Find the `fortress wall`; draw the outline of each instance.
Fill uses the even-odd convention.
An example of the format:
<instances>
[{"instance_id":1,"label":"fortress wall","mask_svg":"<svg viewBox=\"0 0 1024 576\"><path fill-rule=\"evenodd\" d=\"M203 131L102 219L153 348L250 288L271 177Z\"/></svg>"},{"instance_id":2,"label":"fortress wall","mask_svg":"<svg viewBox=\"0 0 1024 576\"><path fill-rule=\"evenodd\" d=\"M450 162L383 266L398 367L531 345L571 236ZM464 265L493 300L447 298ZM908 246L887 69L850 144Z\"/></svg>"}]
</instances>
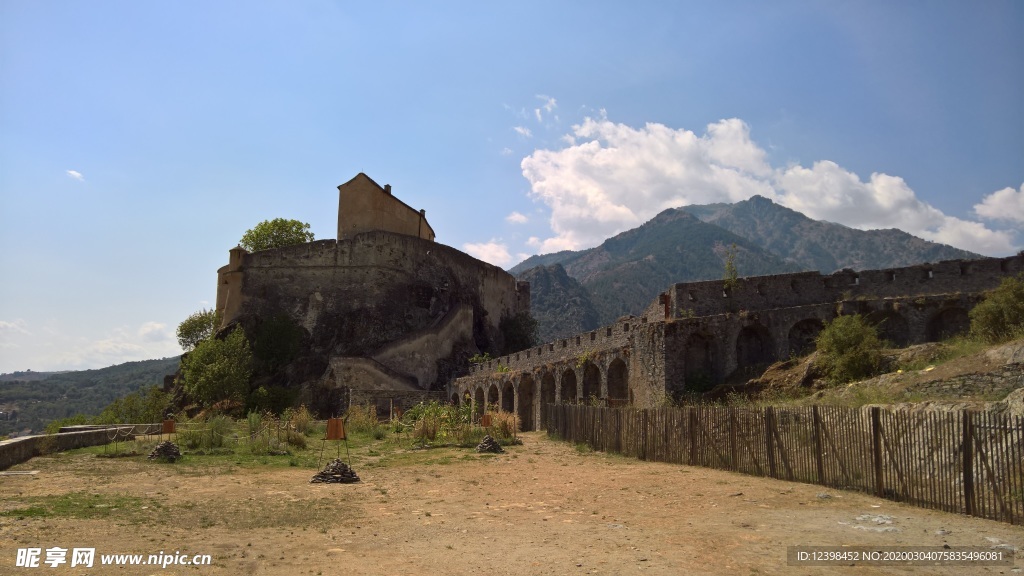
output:
<instances>
[{"instance_id":1,"label":"fortress wall","mask_svg":"<svg viewBox=\"0 0 1024 576\"><path fill-rule=\"evenodd\" d=\"M858 271L844 270L825 276L817 272L807 272L767 276L739 278L731 290L727 290L725 280L674 284L668 291L671 301L671 312L674 317L704 316L743 311L752 311L838 301L847 298L865 296L874 298L981 292L997 287L1002 278L1024 272L1024 256L972 260L954 260L900 268ZM648 308L645 314L657 313L660 303L656 300Z\"/></svg>"}]
</instances>

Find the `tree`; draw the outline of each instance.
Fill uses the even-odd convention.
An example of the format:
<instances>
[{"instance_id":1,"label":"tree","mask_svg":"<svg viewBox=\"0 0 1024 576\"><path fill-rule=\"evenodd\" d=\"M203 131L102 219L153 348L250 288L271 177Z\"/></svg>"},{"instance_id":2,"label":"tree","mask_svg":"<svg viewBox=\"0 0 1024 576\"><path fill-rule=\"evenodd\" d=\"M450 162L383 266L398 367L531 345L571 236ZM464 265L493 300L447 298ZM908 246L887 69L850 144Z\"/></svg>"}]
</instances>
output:
<instances>
[{"instance_id":1,"label":"tree","mask_svg":"<svg viewBox=\"0 0 1024 576\"><path fill-rule=\"evenodd\" d=\"M252 369L252 355L248 341L241 327L237 327L225 339L212 338L201 341L194 350L182 359L181 369L184 389L190 396L204 405L209 406L223 400L232 400L241 402L247 396Z\"/></svg>"},{"instance_id":2,"label":"tree","mask_svg":"<svg viewBox=\"0 0 1024 576\"><path fill-rule=\"evenodd\" d=\"M250 252L277 248L314 241L314 234L309 231L310 225L296 220L277 218L276 219L262 222L258 224L244 234L239 243L240 246Z\"/></svg>"},{"instance_id":3,"label":"tree","mask_svg":"<svg viewBox=\"0 0 1024 576\"><path fill-rule=\"evenodd\" d=\"M881 354L882 342L878 336L876 328L860 315L838 316L819 333L816 341L820 364L827 378L834 383L843 383L865 378L874 374L881 365Z\"/></svg>"},{"instance_id":4,"label":"tree","mask_svg":"<svg viewBox=\"0 0 1024 576\"><path fill-rule=\"evenodd\" d=\"M1004 278L996 289L986 295L985 299L969 312L972 335L985 342L993 344L1024 336L1024 273L1016 277Z\"/></svg>"},{"instance_id":5,"label":"tree","mask_svg":"<svg viewBox=\"0 0 1024 576\"><path fill-rule=\"evenodd\" d=\"M179 325L176 332L178 341L183 350L187 351L191 351L201 342L211 337L219 323L219 319L215 311L204 309L191 315Z\"/></svg>"},{"instance_id":6,"label":"tree","mask_svg":"<svg viewBox=\"0 0 1024 576\"><path fill-rule=\"evenodd\" d=\"M736 287L738 279L738 271L736 267L735 261L737 253L737 247L734 242L730 247L726 249L725 258L723 280L724 278L724 286L727 290L731 290Z\"/></svg>"}]
</instances>

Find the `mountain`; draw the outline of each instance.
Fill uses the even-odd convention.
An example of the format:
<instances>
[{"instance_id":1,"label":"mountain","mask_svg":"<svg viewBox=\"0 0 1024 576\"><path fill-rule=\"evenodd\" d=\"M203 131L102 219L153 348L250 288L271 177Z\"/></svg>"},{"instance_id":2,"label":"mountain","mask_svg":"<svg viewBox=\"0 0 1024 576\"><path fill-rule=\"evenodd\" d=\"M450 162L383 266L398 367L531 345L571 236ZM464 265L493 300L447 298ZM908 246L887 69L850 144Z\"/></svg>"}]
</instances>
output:
<instances>
[{"instance_id":1,"label":"mountain","mask_svg":"<svg viewBox=\"0 0 1024 576\"><path fill-rule=\"evenodd\" d=\"M547 283L543 289L531 291L532 312L538 323L541 341L549 341L610 323L622 315L639 314L662 291L674 283L722 278L730 246L735 246L735 265L740 276L766 275L811 270L830 273L843 268L859 270L906 266L943 260L981 258L977 254L921 239L896 229L862 231L833 223L815 220L760 196L732 204L697 205L665 210L640 227L616 235L595 248L533 256L509 270L520 279ZM591 316L572 317L574 313L589 314L588 300L597 314L597 324L591 325ZM560 266L568 277L561 278L553 266ZM572 302L559 300L563 292ZM568 281L576 280L582 292Z\"/></svg>"},{"instance_id":2,"label":"mountain","mask_svg":"<svg viewBox=\"0 0 1024 576\"><path fill-rule=\"evenodd\" d=\"M801 213L779 205L764 197L756 196L733 204L718 204L687 206L683 210L710 224L718 226L744 237L774 254L807 270L817 270L827 274L846 267L856 270L890 268L945 260L982 258L978 254L921 239L897 229L871 230L867 231L854 229L835 223L814 220Z\"/></svg>"},{"instance_id":3,"label":"mountain","mask_svg":"<svg viewBox=\"0 0 1024 576\"><path fill-rule=\"evenodd\" d=\"M541 263L560 265L569 277L576 279L586 291L598 315L597 324L584 330L610 323L620 316L639 313L661 292L673 283L719 278L723 276L726 258L730 246L736 246L735 263L741 275L756 275L799 271L799 267L767 252L744 238L717 226L703 222L694 216L678 209L668 209L638 228L624 232L608 239L598 247L581 251L566 251L556 254L530 258L511 270L520 279L528 279L529 271ZM576 333L570 330L576 325L563 326L562 303L549 298L542 301L535 296L531 287L531 307L542 335L555 335L543 341Z\"/></svg>"},{"instance_id":4,"label":"mountain","mask_svg":"<svg viewBox=\"0 0 1024 576\"><path fill-rule=\"evenodd\" d=\"M591 300L588 291L575 279L569 276L559 263L548 266L541 265L528 269L517 277L530 283L532 308L543 310L545 320L542 324L538 318L538 337L540 342L553 341L561 335L572 333L579 333L595 329L600 326L599 315Z\"/></svg>"},{"instance_id":5,"label":"mountain","mask_svg":"<svg viewBox=\"0 0 1024 576\"><path fill-rule=\"evenodd\" d=\"M0 436L16 433L40 433L49 421L79 414L92 416L97 415L114 400L150 386L162 386L164 377L177 371L180 361L180 356L161 359L126 363L101 369L52 373L43 379L34 378L41 373L34 372L16 373L8 376L27 375L31 377L14 380L2 379L0 383Z\"/></svg>"}]
</instances>

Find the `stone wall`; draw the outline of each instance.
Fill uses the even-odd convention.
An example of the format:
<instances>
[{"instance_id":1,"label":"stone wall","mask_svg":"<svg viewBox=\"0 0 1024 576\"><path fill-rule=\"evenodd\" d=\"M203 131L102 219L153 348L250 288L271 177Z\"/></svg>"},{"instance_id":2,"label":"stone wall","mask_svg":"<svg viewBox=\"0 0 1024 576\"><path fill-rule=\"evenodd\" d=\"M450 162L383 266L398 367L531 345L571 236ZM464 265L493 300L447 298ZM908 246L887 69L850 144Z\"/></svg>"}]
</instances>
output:
<instances>
[{"instance_id":1,"label":"stone wall","mask_svg":"<svg viewBox=\"0 0 1024 576\"><path fill-rule=\"evenodd\" d=\"M113 431L109 428L103 429L71 432L48 435L26 436L0 442L0 470L4 470L17 464L27 461L32 458L43 454L108 443ZM119 428L121 439L131 439L135 436L131 433L132 427L126 427L123 431ZM123 434L128 434L127 438Z\"/></svg>"}]
</instances>

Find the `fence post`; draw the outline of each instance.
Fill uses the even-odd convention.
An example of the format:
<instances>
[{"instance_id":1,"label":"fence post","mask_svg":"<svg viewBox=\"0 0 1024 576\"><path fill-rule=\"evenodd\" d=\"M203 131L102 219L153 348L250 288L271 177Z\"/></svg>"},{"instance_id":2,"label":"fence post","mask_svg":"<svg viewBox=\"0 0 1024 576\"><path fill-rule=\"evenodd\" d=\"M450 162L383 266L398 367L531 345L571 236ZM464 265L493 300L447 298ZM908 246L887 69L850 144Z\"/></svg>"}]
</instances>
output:
<instances>
[{"instance_id":1,"label":"fence post","mask_svg":"<svg viewBox=\"0 0 1024 576\"><path fill-rule=\"evenodd\" d=\"M730 445L730 453L732 469L735 471L739 471L739 466L736 439L736 425L735 408L729 406L729 423Z\"/></svg>"},{"instance_id":2,"label":"fence post","mask_svg":"<svg viewBox=\"0 0 1024 576\"><path fill-rule=\"evenodd\" d=\"M812 405L812 413L813 437L817 475L818 484L825 485L823 457L822 428L822 423L818 405Z\"/></svg>"},{"instance_id":3,"label":"fence post","mask_svg":"<svg viewBox=\"0 0 1024 576\"><path fill-rule=\"evenodd\" d=\"M968 410L962 410L963 434L963 480L965 511L967 515L975 515L974 499L975 497L974 488L973 461L973 426L971 414Z\"/></svg>"},{"instance_id":4,"label":"fence post","mask_svg":"<svg viewBox=\"0 0 1024 576\"><path fill-rule=\"evenodd\" d=\"M872 443L873 465L875 477L876 495L880 497L884 497L884 486L882 449L881 438L880 407L871 407L871 421Z\"/></svg>"},{"instance_id":5,"label":"fence post","mask_svg":"<svg viewBox=\"0 0 1024 576\"><path fill-rule=\"evenodd\" d=\"M769 406L764 409L765 431L766 455L768 460L770 477L776 478L776 466L774 448L774 429L775 429L773 408Z\"/></svg>"}]
</instances>

